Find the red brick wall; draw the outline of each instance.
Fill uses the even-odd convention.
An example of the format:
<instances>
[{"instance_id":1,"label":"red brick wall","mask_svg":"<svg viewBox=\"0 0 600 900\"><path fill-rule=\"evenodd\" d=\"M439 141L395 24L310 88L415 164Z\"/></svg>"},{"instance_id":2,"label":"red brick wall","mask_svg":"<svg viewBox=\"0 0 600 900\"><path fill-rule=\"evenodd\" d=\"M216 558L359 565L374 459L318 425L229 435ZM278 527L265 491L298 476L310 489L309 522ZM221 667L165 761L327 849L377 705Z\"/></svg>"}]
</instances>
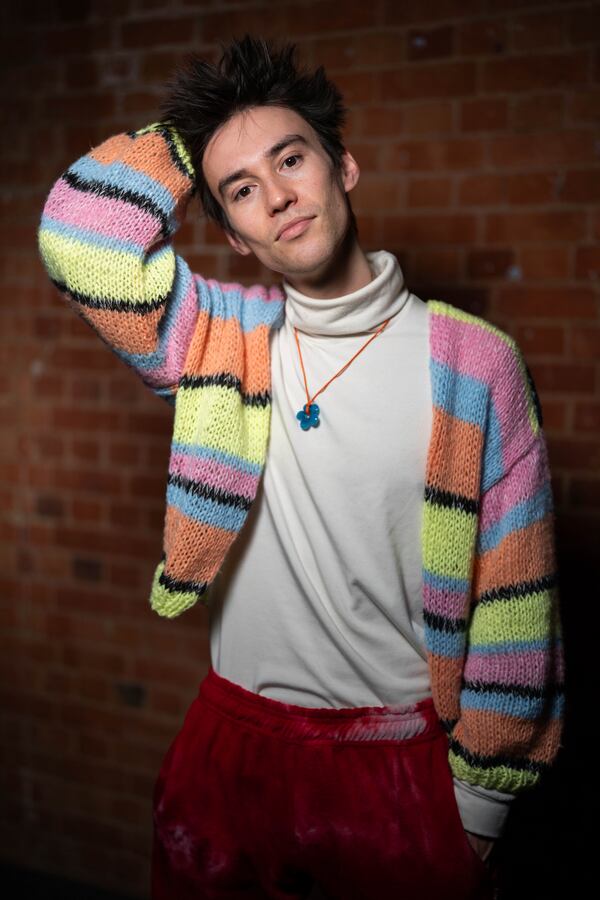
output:
<instances>
[{"instance_id":1,"label":"red brick wall","mask_svg":"<svg viewBox=\"0 0 600 900\"><path fill-rule=\"evenodd\" d=\"M158 618L147 605L151 576L159 559L172 410L147 390L66 306L49 282L37 256L36 229L46 193L66 166L110 134L155 121L162 85L184 52L193 48L214 55L218 40L251 32L295 39L308 64L324 63L353 108L345 137L363 172L353 198L365 250L385 248L397 253L411 289L423 298L446 299L487 318L516 336L533 373L542 403L552 468L561 566L570 574L597 550L600 515L600 211L600 4L514 0L379 0L263 3L172 0L49 0L5 5L3 34L2 271L0 406L3 426L0 447L0 580L2 744L0 838L2 858L142 896L147 892L152 788L158 767L207 666L207 615L199 606L173 622ZM195 206L176 243L195 271L222 279L274 278L250 260L234 255L215 227L206 225Z\"/></svg>"}]
</instances>

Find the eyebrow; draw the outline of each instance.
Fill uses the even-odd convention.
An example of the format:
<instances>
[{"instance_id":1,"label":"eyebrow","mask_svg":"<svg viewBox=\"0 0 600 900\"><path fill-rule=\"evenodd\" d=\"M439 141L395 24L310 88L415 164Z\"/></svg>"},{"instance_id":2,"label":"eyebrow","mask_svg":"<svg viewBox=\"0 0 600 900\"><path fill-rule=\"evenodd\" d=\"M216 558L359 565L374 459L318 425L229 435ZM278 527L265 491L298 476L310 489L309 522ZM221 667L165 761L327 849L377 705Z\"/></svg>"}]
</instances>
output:
<instances>
[{"instance_id":1,"label":"eyebrow","mask_svg":"<svg viewBox=\"0 0 600 900\"><path fill-rule=\"evenodd\" d=\"M264 152L264 159L271 159L288 146L294 143L299 143L309 147L309 143L306 138L299 134L288 134ZM242 178L251 177L249 170L242 168L230 174L219 181L218 188L220 194L223 197L225 189L232 183Z\"/></svg>"}]
</instances>

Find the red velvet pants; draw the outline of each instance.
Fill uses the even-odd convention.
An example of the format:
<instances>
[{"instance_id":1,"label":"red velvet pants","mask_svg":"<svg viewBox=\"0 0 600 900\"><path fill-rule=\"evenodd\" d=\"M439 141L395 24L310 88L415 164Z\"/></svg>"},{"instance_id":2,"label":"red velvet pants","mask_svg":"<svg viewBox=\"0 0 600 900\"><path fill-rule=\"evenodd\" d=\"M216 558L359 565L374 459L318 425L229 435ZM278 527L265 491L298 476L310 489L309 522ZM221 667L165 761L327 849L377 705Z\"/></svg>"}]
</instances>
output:
<instances>
[{"instance_id":1,"label":"red velvet pants","mask_svg":"<svg viewBox=\"0 0 600 900\"><path fill-rule=\"evenodd\" d=\"M459 816L448 759L448 743L430 698L411 706L360 707L341 709L301 707L280 702L251 692L222 678L211 668L164 759L154 790L154 834L152 868L152 899L157 900L324 897L333 900L438 900L490 900L492 893L488 868L469 844Z\"/></svg>"}]
</instances>

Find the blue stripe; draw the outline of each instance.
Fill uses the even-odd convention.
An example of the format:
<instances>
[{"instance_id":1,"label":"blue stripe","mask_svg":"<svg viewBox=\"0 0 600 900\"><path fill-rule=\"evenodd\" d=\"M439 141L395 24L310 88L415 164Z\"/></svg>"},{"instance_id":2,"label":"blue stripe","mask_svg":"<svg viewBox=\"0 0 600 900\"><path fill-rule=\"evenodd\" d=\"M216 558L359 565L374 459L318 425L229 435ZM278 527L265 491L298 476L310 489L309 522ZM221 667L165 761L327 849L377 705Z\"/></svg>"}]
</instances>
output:
<instances>
[{"instance_id":1,"label":"blue stripe","mask_svg":"<svg viewBox=\"0 0 600 900\"><path fill-rule=\"evenodd\" d=\"M547 480L533 497L524 500L513 507L499 520L480 532L477 544L477 552L481 554L493 549L509 534L518 530L522 529L543 518L551 507L552 497L550 484Z\"/></svg>"},{"instance_id":2,"label":"blue stripe","mask_svg":"<svg viewBox=\"0 0 600 900\"><path fill-rule=\"evenodd\" d=\"M464 688L460 694L460 710L471 709L486 711L529 719L535 719L549 716L549 698L529 698L492 691L475 692ZM564 711L565 698L562 694L552 698L550 708L550 717L555 718L560 717Z\"/></svg>"},{"instance_id":3,"label":"blue stripe","mask_svg":"<svg viewBox=\"0 0 600 900\"><path fill-rule=\"evenodd\" d=\"M466 422L477 425L484 431L486 423L489 388L485 383L471 376L458 372L446 364L440 362L431 357L430 364L432 395L434 406L443 409L449 414Z\"/></svg>"},{"instance_id":4,"label":"blue stripe","mask_svg":"<svg viewBox=\"0 0 600 900\"><path fill-rule=\"evenodd\" d=\"M559 648L562 643L560 637L553 640L543 640L545 639L526 641L506 641L490 644L471 644L469 650L469 656L494 654L498 653L503 654L508 654L525 651L550 651L554 648Z\"/></svg>"},{"instance_id":5,"label":"blue stripe","mask_svg":"<svg viewBox=\"0 0 600 900\"><path fill-rule=\"evenodd\" d=\"M173 452L182 452L189 456L196 457L213 461L231 466L242 473L256 476L260 474L262 470L261 465L241 458L233 454L203 446L187 444L173 441L171 447Z\"/></svg>"},{"instance_id":6,"label":"blue stripe","mask_svg":"<svg viewBox=\"0 0 600 900\"><path fill-rule=\"evenodd\" d=\"M455 578L449 575L439 575L430 571L423 566L423 581L429 588L453 592L459 594L463 594L468 591L470 584L468 579Z\"/></svg>"},{"instance_id":7,"label":"blue stripe","mask_svg":"<svg viewBox=\"0 0 600 900\"><path fill-rule=\"evenodd\" d=\"M427 649L434 654L452 659L463 657L466 643L466 637L464 632L450 633L432 628L426 625L424 629L424 637Z\"/></svg>"},{"instance_id":8,"label":"blue stripe","mask_svg":"<svg viewBox=\"0 0 600 900\"><path fill-rule=\"evenodd\" d=\"M481 481L481 491L485 492L504 475L502 442L500 425L494 403L492 401L489 406L488 415L487 432L484 444Z\"/></svg>"},{"instance_id":9,"label":"blue stripe","mask_svg":"<svg viewBox=\"0 0 600 900\"><path fill-rule=\"evenodd\" d=\"M221 528L225 530L239 532L247 516L247 511L234 506L225 505L215 501L187 492L177 485L169 484L167 488L167 502L197 522Z\"/></svg>"},{"instance_id":10,"label":"blue stripe","mask_svg":"<svg viewBox=\"0 0 600 900\"><path fill-rule=\"evenodd\" d=\"M240 285L239 289L230 289L224 290L218 283L209 285L206 280L199 275L194 275L199 298L199 307L213 317L220 317L224 322L234 317L243 333L252 332L257 326L264 325L271 327L277 327L283 322L285 301L266 301L259 297L248 298L243 295L244 288Z\"/></svg>"}]
</instances>

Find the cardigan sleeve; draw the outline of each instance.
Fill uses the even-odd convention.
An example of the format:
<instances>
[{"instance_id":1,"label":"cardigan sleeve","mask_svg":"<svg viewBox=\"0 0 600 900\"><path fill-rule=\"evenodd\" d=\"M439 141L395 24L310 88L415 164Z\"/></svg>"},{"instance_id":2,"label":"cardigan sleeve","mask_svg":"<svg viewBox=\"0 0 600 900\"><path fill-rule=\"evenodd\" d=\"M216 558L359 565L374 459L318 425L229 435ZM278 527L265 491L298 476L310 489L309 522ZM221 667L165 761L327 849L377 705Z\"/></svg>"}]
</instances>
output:
<instances>
[{"instance_id":1,"label":"cardigan sleeve","mask_svg":"<svg viewBox=\"0 0 600 900\"><path fill-rule=\"evenodd\" d=\"M515 795L536 785L557 757L562 734L564 697L564 665L558 591L553 500L547 446L543 429L542 412L534 381L517 344L508 337L505 354L498 361L491 390L485 440L481 490L472 581L470 611L460 697L460 716L451 733L449 759L454 778L481 788Z\"/></svg>"},{"instance_id":2,"label":"cardigan sleeve","mask_svg":"<svg viewBox=\"0 0 600 900\"><path fill-rule=\"evenodd\" d=\"M194 171L187 151L174 127L157 122L138 130L112 136L73 163L53 185L46 200L38 230L38 248L49 277L75 310L127 365L131 366L155 393L173 404L188 349L197 324L199 304L197 282L185 261L173 251L172 238L195 191Z\"/></svg>"}]
</instances>

